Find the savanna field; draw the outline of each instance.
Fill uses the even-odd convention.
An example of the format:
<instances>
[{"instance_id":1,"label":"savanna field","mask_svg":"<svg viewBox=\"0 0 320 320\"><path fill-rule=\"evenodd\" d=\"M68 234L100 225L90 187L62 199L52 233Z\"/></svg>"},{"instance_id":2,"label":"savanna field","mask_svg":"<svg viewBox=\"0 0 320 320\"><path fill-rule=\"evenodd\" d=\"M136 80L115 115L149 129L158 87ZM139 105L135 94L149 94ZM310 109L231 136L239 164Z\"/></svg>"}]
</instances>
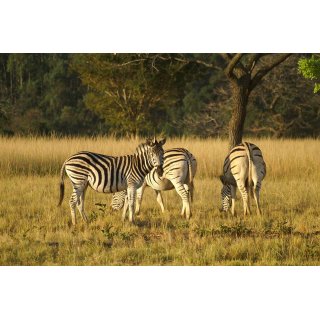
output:
<instances>
[{"instance_id":1,"label":"savanna field","mask_svg":"<svg viewBox=\"0 0 320 320\"><path fill-rule=\"evenodd\" d=\"M307 139L299 140L245 139L258 145L262 150L267 167L267 175L262 185L261 198L262 217L257 216L253 200L251 206L252 215L244 218L242 212L242 202L238 191L236 205L237 217L220 212L221 203L220 196L221 184L219 178L227 151L227 141L218 139L168 139L165 148L184 147L193 153L198 162L198 170L195 179L195 194L192 209L193 216L189 222L180 217L181 199L174 190L162 193L166 210L162 215L153 190L146 188L140 215L136 217L136 225L121 221L121 212L112 212L110 206L111 194L99 194L89 188L86 197L85 210L91 222L86 226L77 212L77 225L72 227L68 200L71 194L71 184L69 178L65 179L66 191L62 207L57 207L59 195L59 171L65 159L76 151L87 150L112 155L122 155L132 153L141 141L137 138L117 140L111 137L85 138L59 138L55 137L13 138L0 137L0 265L319 265L320 249L320 205L319 200L320 180L319 160L320 140Z\"/></svg>"}]
</instances>

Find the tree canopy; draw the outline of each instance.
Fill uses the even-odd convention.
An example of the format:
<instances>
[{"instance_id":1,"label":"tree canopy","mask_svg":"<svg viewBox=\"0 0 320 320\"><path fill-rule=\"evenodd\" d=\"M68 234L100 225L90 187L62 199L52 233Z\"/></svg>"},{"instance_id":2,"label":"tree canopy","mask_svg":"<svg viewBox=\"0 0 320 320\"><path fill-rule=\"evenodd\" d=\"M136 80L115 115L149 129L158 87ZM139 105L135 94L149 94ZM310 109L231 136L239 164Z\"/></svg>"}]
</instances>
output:
<instances>
[{"instance_id":1,"label":"tree canopy","mask_svg":"<svg viewBox=\"0 0 320 320\"><path fill-rule=\"evenodd\" d=\"M61 134L83 135L104 134L123 135L134 134L147 135L155 132L162 132L169 136L188 135L203 137L214 136L227 136L232 104L231 89L225 73L226 63L220 54L144 54L0 54L0 133L9 135L20 134L49 134L53 132ZM303 61L299 55L293 54L269 74L265 74L260 84L252 93L247 108L248 112L244 128L244 134L263 136L293 137L320 136L320 96L312 94L313 82L298 74L308 69L309 78L318 81L320 75L316 73L317 55L311 64ZM268 66L268 59L275 59L271 54L260 58L261 67ZM250 54L241 57L245 64L249 64Z\"/></svg>"},{"instance_id":2,"label":"tree canopy","mask_svg":"<svg viewBox=\"0 0 320 320\"><path fill-rule=\"evenodd\" d=\"M301 58L298 63L299 65L299 72L307 79L318 81L319 81L315 83L314 89L314 93L320 92L320 58L319 54L318 56L312 55L312 57L310 58Z\"/></svg>"},{"instance_id":3,"label":"tree canopy","mask_svg":"<svg viewBox=\"0 0 320 320\"><path fill-rule=\"evenodd\" d=\"M108 124L110 129L120 134L145 134L151 131L155 128L159 130L165 123L169 108L174 107L178 98L179 74L179 62L173 60L168 57L144 54L83 54L79 55L73 55L72 64L73 69L78 72L83 84L87 85L89 90L84 96L84 100L88 108L98 115Z\"/></svg>"}]
</instances>

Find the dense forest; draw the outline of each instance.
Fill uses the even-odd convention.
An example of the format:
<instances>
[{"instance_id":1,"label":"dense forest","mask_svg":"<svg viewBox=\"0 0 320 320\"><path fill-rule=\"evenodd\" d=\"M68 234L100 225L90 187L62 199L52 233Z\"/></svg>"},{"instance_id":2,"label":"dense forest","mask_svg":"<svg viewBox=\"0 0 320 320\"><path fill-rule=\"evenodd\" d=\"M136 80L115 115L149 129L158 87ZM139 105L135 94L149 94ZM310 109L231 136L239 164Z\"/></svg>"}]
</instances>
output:
<instances>
[{"instance_id":1,"label":"dense forest","mask_svg":"<svg viewBox=\"0 0 320 320\"><path fill-rule=\"evenodd\" d=\"M0 54L0 134L5 135L47 134L76 135L112 134L118 136L135 134L146 135L155 132L172 136L180 135L205 137L212 136L226 136L231 113L229 84L224 72L224 60L217 54L18 54ZM314 92L312 80L306 80L298 71L298 63L302 56L294 54L267 75L252 93L249 100L244 134L251 135L281 137L316 137L320 135L320 94Z\"/></svg>"}]
</instances>

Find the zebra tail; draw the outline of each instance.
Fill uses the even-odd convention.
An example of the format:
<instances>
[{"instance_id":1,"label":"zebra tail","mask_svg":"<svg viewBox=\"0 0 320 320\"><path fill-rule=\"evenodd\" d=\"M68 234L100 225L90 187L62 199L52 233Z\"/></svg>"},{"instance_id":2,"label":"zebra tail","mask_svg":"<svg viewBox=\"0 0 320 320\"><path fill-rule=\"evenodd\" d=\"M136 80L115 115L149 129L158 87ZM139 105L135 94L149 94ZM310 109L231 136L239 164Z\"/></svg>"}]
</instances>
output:
<instances>
[{"instance_id":1,"label":"zebra tail","mask_svg":"<svg viewBox=\"0 0 320 320\"><path fill-rule=\"evenodd\" d=\"M247 142L244 142L245 147L248 158L248 187L252 195L252 188L253 184L252 175L252 158L250 150L250 148Z\"/></svg>"},{"instance_id":2,"label":"zebra tail","mask_svg":"<svg viewBox=\"0 0 320 320\"><path fill-rule=\"evenodd\" d=\"M192 168L191 161L191 157L189 153L188 154L188 158L187 162L188 162L189 180L190 190L189 189L190 193L190 198L191 202L193 202L194 186L193 179Z\"/></svg>"},{"instance_id":3,"label":"zebra tail","mask_svg":"<svg viewBox=\"0 0 320 320\"><path fill-rule=\"evenodd\" d=\"M60 174L60 196L58 206L60 206L64 198L64 192L65 188L64 184L65 168L65 163L64 163L61 169Z\"/></svg>"}]
</instances>

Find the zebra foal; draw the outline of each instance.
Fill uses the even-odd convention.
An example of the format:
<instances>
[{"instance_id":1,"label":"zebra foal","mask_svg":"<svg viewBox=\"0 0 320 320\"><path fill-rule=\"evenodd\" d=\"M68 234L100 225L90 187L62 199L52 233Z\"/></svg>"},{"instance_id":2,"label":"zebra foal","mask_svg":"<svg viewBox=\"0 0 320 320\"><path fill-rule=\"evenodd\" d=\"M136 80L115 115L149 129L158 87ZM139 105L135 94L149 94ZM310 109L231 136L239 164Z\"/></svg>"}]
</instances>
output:
<instances>
[{"instance_id":1,"label":"zebra foal","mask_svg":"<svg viewBox=\"0 0 320 320\"><path fill-rule=\"evenodd\" d=\"M73 225L76 225L76 206L77 206L83 220L87 222L88 219L84 211L84 207L85 195L88 185L97 192L110 193L126 190L128 195L129 221L134 223L134 211L136 191L142 184L146 175L154 168L160 176L163 172L163 156L164 152L162 147L165 143L165 139L158 142L155 138L152 140L148 139L145 143L139 145L134 154L116 157L104 155L86 151L80 152L68 158L64 163L61 169L60 195L59 206L61 205L64 195L64 177L66 173L72 182L73 190L69 203L70 203L71 215ZM122 217L124 221L127 215L125 210Z\"/></svg>"},{"instance_id":2,"label":"zebra foal","mask_svg":"<svg viewBox=\"0 0 320 320\"><path fill-rule=\"evenodd\" d=\"M186 217L188 219L191 217L190 200L192 201L193 197L193 189L194 191L193 179L196 173L197 166L197 162L195 158L188 150L181 148L168 149L164 152L163 175L159 176L158 172L154 169L147 175L141 187L137 191L137 200L135 213L139 213L143 195L144 189L148 186L155 190L157 196L157 200L161 208L162 212L164 212L164 208L161 191L163 191L175 189L181 198L182 200L182 208L181 215ZM119 210L126 205L126 191L122 191L114 194L112 198L112 209Z\"/></svg>"},{"instance_id":3,"label":"zebra foal","mask_svg":"<svg viewBox=\"0 0 320 320\"><path fill-rule=\"evenodd\" d=\"M243 200L244 214L250 214L249 199L249 192L254 198L256 203L258 216L261 212L259 200L259 195L262 181L266 174L266 166L260 149L256 145L247 142L243 142L232 149L229 153L224 162L223 169L223 175L219 176L223 186L221 190L222 204L222 211L228 211L231 202L231 211L234 216L235 212L235 206L236 188L238 187Z\"/></svg>"}]
</instances>

